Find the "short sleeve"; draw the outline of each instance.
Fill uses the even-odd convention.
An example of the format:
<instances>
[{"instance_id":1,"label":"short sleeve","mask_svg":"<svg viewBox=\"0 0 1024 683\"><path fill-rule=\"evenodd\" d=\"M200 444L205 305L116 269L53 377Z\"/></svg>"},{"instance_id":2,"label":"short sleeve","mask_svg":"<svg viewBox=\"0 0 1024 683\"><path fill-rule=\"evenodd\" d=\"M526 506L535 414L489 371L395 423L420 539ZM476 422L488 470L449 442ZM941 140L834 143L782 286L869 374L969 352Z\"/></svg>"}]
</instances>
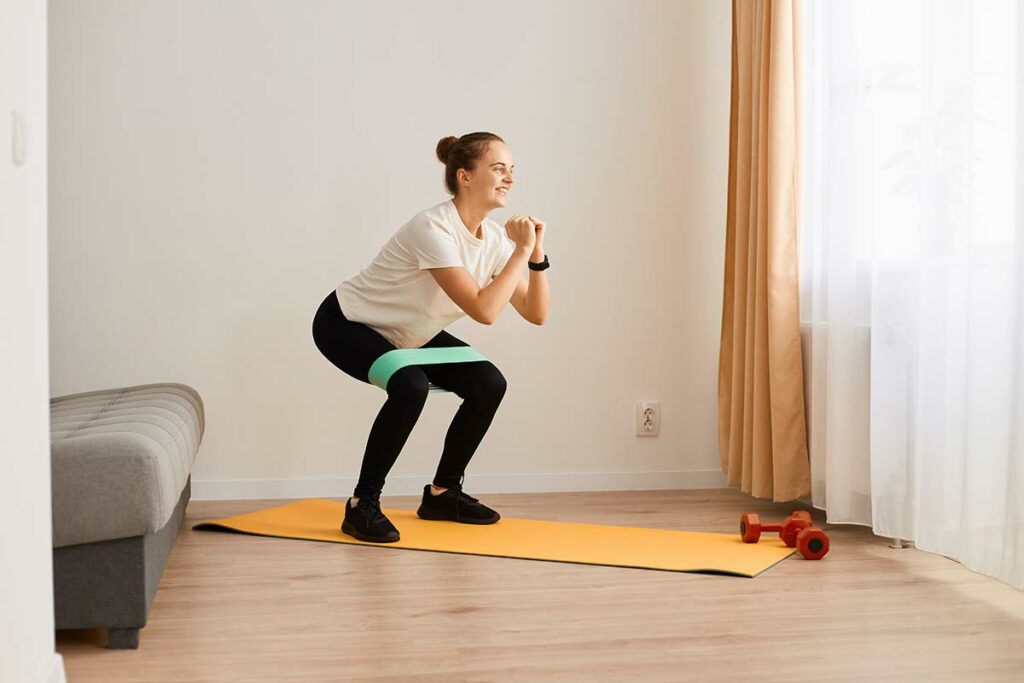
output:
<instances>
[{"instance_id":1,"label":"short sleeve","mask_svg":"<svg viewBox=\"0 0 1024 683\"><path fill-rule=\"evenodd\" d=\"M438 268L464 266L455 238L441 225L435 221L425 221L408 232L408 240L407 245L413 255L420 270L432 268Z\"/></svg>"},{"instance_id":2,"label":"short sleeve","mask_svg":"<svg viewBox=\"0 0 1024 683\"><path fill-rule=\"evenodd\" d=\"M514 244L508 239L502 236L501 238L501 245L496 264L491 277L494 278L504 269L514 252Z\"/></svg>"}]
</instances>

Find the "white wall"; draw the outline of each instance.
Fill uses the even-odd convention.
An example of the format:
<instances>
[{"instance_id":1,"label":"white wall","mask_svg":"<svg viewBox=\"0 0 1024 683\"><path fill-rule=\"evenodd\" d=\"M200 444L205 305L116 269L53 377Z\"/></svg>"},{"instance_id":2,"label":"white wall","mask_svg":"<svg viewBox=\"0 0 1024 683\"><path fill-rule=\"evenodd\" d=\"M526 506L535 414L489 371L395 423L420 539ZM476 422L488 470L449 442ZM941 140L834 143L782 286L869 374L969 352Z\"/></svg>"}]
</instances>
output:
<instances>
[{"instance_id":1,"label":"white wall","mask_svg":"<svg viewBox=\"0 0 1024 683\"><path fill-rule=\"evenodd\" d=\"M62 660L55 652L53 602L49 440L47 290L46 0L6 0L0 6L0 311L0 466L4 483L0 512L0 681L53 683L64 679ZM15 165L12 111L18 113L25 126L24 160Z\"/></svg>"},{"instance_id":2,"label":"white wall","mask_svg":"<svg viewBox=\"0 0 1024 683\"><path fill-rule=\"evenodd\" d=\"M51 262L52 389L55 394L154 381L180 381L196 386L206 401L209 427L194 474L196 497L348 494L357 472L368 430L385 394L343 375L318 354L309 334L312 315L326 293L366 264L390 235L415 212L447 198L433 148L441 136L488 129L505 137L516 159L518 184L500 220L517 211L547 219L552 307L548 325L538 328L519 319L511 306L491 328L464 319L450 328L495 361L510 381L507 397L469 472L467 488L478 491L722 486L717 454L716 387L724 240L730 58L730 3L719 0L630 2L388 3L204 1L107 3L51 1ZM432 396L395 469L387 493L414 492L431 476L457 397ZM636 438L633 424L636 399L660 399L664 415L660 438Z\"/></svg>"}]
</instances>

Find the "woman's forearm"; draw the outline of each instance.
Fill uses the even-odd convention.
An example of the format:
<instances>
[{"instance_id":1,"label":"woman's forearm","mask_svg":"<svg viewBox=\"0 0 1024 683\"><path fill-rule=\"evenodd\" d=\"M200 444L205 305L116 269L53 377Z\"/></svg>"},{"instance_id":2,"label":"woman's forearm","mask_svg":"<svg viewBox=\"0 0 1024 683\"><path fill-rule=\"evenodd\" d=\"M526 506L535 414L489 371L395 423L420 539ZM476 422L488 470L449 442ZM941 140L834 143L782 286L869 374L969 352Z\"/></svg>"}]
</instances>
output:
<instances>
[{"instance_id":1,"label":"woman's forearm","mask_svg":"<svg viewBox=\"0 0 1024 683\"><path fill-rule=\"evenodd\" d=\"M532 253L531 249L517 246L513 254L500 273L487 285L480 289L478 296L479 309L482 320L486 325L494 322L511 298L518 284L521 273Z\"/></svg>"},{"instance_id":2,"label":"woman's forearm","mask_svg":"<svg viewBox=\"0 0 1024 683\"><path fill-rule=\"evenodd\" d=\"M542 271L529 270L529 285L526 298L526 318L535 324L542 325L547 318L549 307L549 294L546 270ZM545 257L542 247L537 246L530 260L535 263L542 262Z\"/></svg>"}]
</instances>

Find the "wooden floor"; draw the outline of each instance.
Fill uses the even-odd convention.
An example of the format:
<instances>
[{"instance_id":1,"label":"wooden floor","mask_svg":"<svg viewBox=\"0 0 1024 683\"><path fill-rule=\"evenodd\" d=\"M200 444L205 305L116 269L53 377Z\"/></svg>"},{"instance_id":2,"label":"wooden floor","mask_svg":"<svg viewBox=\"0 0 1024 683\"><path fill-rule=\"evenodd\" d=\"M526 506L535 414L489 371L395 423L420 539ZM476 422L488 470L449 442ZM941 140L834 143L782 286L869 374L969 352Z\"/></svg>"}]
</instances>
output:
<instances>
[{"instance_id":1,"label":"wooden floor","mask_svg":"<svg viewBox=\"0 0 1024 683\"><path fill-rule=\"evenodd\" d=\"M1024 681L1024 594L948 559L912 549L896 550L861 527L828 527L833 550L819 563L793 557L753 579L468 556L191 531L192 523L274 505L284 501L193 502L163 578L138 651L105 651L102 631L68 631L57 634L69 682L176 681L524 681L816 681ZM712 491L495 495L482 497L506 516L734 533L743 510L781 519L793 506L756 502L732 489ZM417 499L384 498L385 507L415 507Z\"/></svg>"}]
</instances>

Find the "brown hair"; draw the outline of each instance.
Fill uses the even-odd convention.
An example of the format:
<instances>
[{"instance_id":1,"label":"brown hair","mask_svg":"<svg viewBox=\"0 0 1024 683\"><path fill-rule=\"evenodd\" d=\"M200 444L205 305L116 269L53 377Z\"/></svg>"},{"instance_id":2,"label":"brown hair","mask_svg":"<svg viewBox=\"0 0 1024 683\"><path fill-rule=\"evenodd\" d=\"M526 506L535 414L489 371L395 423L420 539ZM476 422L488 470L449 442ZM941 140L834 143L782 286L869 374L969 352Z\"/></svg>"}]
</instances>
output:
<instances>
[{"instance_id":1,"label":"brown hair","mask_svg":"<svg viewBox=\"0 0 1024 683\"><path fill-rule=\"evenodd\" d=\"M475 169L477 163L484 154L491 141L504 142L502 138L492 133L486 132L475 132L458 137L448 136L441 139L437 144L436 153L439 160L445 164L445 184L449 192L454 195L458 194L457 171L461 168L470 171Z\"/></svg>"}]
</instances>

